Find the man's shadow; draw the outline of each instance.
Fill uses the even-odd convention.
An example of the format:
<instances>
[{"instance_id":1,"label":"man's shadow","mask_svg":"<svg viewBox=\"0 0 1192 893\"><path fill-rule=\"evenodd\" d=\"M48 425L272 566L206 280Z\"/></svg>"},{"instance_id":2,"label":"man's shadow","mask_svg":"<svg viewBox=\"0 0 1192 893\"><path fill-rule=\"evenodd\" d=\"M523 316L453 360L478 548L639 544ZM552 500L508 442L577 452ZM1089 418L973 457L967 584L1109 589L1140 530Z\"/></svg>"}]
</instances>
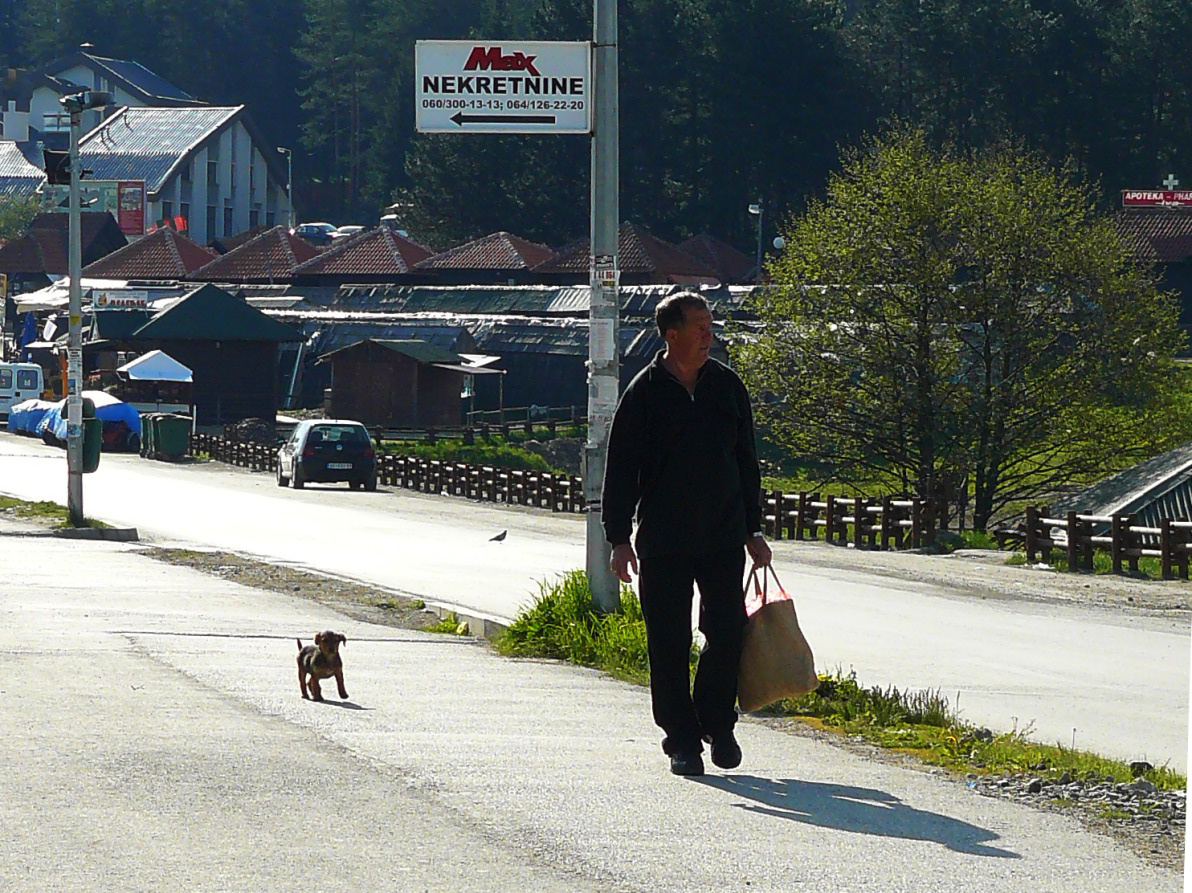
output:
<instances>
[{"instance_id":1,"label":"man's shadow","mask_svg":"<svg viewBox=\"0 0 1192 893\"><path fill-rule=\"evenodd\" d=\"M693 780L755 802L734 805L746 810L823 827L858 833L937 842L955 851L977 855L1020 859L1020 854L990 846L984 842L999 839L999 834L966 822L907 806L891 794L873 789L792 779L769 779L748 775L707 775Z\"/></svg>"}]
</instances>

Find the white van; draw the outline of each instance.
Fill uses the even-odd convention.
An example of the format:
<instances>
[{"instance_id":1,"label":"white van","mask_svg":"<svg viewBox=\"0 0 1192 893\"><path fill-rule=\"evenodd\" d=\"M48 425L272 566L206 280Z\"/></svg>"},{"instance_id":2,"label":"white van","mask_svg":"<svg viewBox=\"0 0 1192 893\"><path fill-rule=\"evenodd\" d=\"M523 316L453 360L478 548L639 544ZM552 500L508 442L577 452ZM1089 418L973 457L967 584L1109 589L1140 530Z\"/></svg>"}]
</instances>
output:
<instances>
[{"instance_id":1,"label":"white van","mask_svg":"<svg viewBox=\"0 0 1192 893\"><path fill-rule=\"evenodd\" d=\"M11 406L29 399L40 398L44 389L43 372L41 366L35 363L0 363L0 417L7 418Z\"/></svg>"}]
</instances>

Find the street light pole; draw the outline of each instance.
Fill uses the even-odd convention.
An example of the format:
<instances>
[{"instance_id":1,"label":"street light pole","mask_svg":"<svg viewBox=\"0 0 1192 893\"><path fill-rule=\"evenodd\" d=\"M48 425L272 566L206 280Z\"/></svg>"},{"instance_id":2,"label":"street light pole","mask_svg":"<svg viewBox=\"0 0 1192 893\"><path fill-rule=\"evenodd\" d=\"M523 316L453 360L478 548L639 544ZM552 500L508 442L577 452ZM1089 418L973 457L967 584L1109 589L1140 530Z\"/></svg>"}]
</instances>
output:
<instances>
[{"instance_id":1,"label":"street light pole","mask_svg":"<svg viewBox=\"0 0 1192 893\"><path fill-rule=\"evenodd\" d=\"M287 191L288 211L289 229L292 231L295 227L295 220L292 189L292 150L285 147L278 147L277 151L287 157Z\"/></svg>"},{"instance_id":2,"label":"street light pole","mask_svg":"<svg viewBox=\"0 0 1192 893\"><path fill-rule=\"evenodd\" d=\"M762 241L764 206L763 200L760 196L757 203L749 205L749 213L757 216L757 250L755 283L760 285L762 276Z\"/></svg>"},{"instance_id":3,"label":"street light pole","mask_svg":"<svg viewBox=\"0 0 1192 893\"><path fill-rule=\"evenodd\" d=\"M595 608L608 614L620 609L620 584L610 569L611 548L605 539L601 519L601 496L607 456L607 441L619 394L619 271L618 248L619 195L619 142L617 24L617 0L593 0L593 130L591 148L591 201L588 429L583 476L587 517L586 572Z\"/></svg>"},{"instance_id":4,"label":"street light pole","mask_svg":"<svg viewBox=\"0 0 1192 893\"><path fill-rule=\"evenodd\" d=\"M81 341L81 259L79 141L80 118L83 111L110 105L113 98L110 93L86 90L60 99L70 116L70 141L69 154L70 168L68 236L68 269L70 281L68 295L68 339L66 397L67 420L68 514L72 527L84 524L82 479L83 467L83 434L82 403L83 371Z\"/></svg>"}]
</instances>

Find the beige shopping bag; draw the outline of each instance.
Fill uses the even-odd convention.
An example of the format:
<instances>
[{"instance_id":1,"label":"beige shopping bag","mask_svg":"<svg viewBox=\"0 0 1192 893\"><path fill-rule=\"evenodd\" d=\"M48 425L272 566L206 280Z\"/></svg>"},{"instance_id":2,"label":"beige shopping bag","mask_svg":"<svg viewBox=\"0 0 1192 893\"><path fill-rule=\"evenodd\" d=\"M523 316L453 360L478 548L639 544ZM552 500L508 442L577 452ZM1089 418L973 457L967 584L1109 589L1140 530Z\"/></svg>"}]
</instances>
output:
<instances>
[{"instance_id":1,"label":"beige shopping bag","mask_svg":"<svg viewBox=\"0 0 1192 893\"><path fill-rule=\"evenodd\" d=\"M758 568L753 568L746 583L746 598L751 582L755 593L753 604L747 604L747 610L752 609L745 630L738 684L738 700L741 711L752 712L784 698L800 696L816 689L818 685L811 649L799 626L793 602L783 588L772 568L767 565L758 581ZM768 578L774 576L777 594L768 593Z\"/></svg>"}]
</instances>

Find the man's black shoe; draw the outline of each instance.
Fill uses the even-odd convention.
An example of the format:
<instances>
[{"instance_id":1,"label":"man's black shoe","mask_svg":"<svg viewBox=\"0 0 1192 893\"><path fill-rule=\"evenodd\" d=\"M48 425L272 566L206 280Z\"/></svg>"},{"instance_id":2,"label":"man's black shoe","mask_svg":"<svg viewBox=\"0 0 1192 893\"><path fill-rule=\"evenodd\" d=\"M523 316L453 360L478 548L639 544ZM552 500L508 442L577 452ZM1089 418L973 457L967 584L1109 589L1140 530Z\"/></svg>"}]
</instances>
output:
<instances>
[{"instance_id":1,"label":"man's black shoe","mask_svg":"<svg viewBox=\"0 0 1192 893\"><path fill-rule=\"evenodd\" d=\"M670 770L672 774L680 776L700 776L704 774L704 767L701 755L697 752L678 752L670 755Z\"/></svg>"},{"instance_id":2,"label":"man's black shoe","mask_svg":"<svg viewBox=\"0 0 1192 893\"><path fill-rule=\"evenodd\" d=\"M719 734L706 736L705 740L711 743L711 757L713 764L722 769L733 769L738 767L742 760L742 751L731 730Z\"/></svg>"}]
</instances>

